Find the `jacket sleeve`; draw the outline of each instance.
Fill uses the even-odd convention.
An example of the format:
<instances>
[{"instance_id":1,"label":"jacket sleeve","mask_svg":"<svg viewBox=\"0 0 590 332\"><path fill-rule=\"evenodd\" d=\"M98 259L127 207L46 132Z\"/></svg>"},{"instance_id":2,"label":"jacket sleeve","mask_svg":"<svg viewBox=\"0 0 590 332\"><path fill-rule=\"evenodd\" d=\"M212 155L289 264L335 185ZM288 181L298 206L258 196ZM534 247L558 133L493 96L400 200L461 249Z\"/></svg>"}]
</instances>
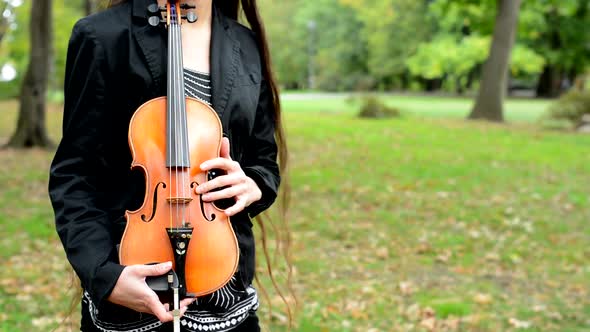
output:
<instances>
[{"instance_id":1,"label":"jacket sleeve","mask_svg":"<svg viewBox=\"0 0 590 332\"><path fill-rule=\"evenodd\" d=\"M275 120L274 107L272 97L272 93L267 81L263 80L261 84L261 90L256 112L255 120L253 130L245 150L245 159L242 166L245 174L253 179L257 184L261 190L262 196L260 200L250 205L246 210L251 219L271 206L277 197L280 181L279 168L277 162L277 145L275 139Z\"/></svg>"},{"instance_id":2,"label":"jacket sleeve","mask_svg":"<svg viewBox=\"0 0 590 332\"><path fill-rule=\"evenodd\" d=\"M118 240L113 238L113 216L109 215L108 203L106 201L109 184L107 158L105 154L108 135L108 114L109 106L107 87L108 71L106 67L105 53L92 29L83 19L76 24L72 32L68 48L64 90L64 113L62 138L50 167L49 188L49 195L54 209L56 228L70 263L79 277L82 285L96 303L101 303L110 293L123 269L117 262L116 244Z\"/></svg>"}]
</instances>

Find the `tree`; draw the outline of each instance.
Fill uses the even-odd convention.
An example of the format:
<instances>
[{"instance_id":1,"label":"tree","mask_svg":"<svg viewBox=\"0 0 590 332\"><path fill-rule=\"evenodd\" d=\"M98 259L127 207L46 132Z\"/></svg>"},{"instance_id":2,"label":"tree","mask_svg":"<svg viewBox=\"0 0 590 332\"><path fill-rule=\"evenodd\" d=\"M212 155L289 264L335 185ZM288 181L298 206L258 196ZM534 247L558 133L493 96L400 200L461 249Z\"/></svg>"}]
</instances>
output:
<instances>
[{"instance_id":1,"label":"tree","mask_svg":"<svg viewBox=\"0 0 590 332\"><path fill-rule=\"evenodd\" d=\"M340 0L340 2L355 9L358 19L363 25L357 25L366 44L366 58L368 70L371 76L378 81L380 87L385 89L396 88L408 89L409 84L409 74L405 59L416 53L421 43L430 39L434 22L425 13L428 9L428 2L423 0Z\"/></svg>"},{"instance_id":2,"label":"tree","mask_svg":"<svg viewBox=\"0 0 590 332\"><path fill-rule=\"evenodd\" d=\"M19 114L16 131L9 141L8 146L17 148L38 146L47 147L52 145L45 127L46 95L52 51L52 0L36 0L31 7L30 26L31 51L27 70L21 86Z\"/></svg>"},{"instance_id":3,"label":"tree","mask_svg":"<svg viewBox=\"0 0 590 332\"><path fill-rule=\"evenodd\" d=\"M9 3L7 2L4 2L0 3L0 43L8 30L8 18L4 16L5 11L9 9Z\"/></svg>"},{"instance_id":4,"label":"tree","mask_svg":"<svg viewBox=\"0 0 590 332\"><path fill-rule=\"evenodd\" d=\"M556 97L561 93L564 87L561 82L568 80L572 83L576 78L584 73L590 62L588 55L590 42L590 34L586 33L590 19L590 0L545 0L527 2L523 4L523 10L527 12L526 19L522 22L526 24L527 30L536 32L523 34L525 41L541 53L547 61L538 82L537 95L541 97Z\"/></svg>"},{"instance_id":5,"label":"tree","mask_svg":"<svg viewBox=\"0 0 590 332\"><path fill-rule=\"evenodd\" d=\"M286 47L292 57L295 52L304 56L305 64L312 58L314 69L314 79L316 87L323 90L356 90L361 88L368 73L366 68L367 58L366 41L361 32L363 25L354 9L346 5L342 4L340 0L317 0L312 2L308 1L302 2L295 15L293 30L299 31L304 47L298 48ZM307 72L304 66L303 73Z\"/></svg>"},{"instance_id":6,"label":"tree","mask_svg":"<svg viewBox=\"0 0 590 332\"><path fill-rule=\"evenodd\" d=\"M467 118L472 119L485 119L499 122L503 121L503 100L505 95L508 76L508 71L511 53L514 43L516 33L521 0L497 0L497 13L491 47L489 56L483 67L481 86L473 109Z\"/></svg>"}]
</instances>

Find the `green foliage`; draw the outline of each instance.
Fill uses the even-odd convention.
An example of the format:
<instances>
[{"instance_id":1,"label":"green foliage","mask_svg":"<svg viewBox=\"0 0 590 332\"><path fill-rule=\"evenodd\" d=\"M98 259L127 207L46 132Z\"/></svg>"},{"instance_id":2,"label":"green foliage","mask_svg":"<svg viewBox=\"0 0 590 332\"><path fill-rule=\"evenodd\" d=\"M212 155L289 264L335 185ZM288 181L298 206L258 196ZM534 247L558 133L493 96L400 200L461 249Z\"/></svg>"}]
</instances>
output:
<instances>
[{"instance_id":1,"label":"green foliage","mask_svg":"<svg viewBox=\"0 0 590 332\"><path fill-rule=\"evenodd\" d=\"M533 50L525 46L521 45L516 45L512 51L510 68L512 76L517 77L524 77L541 73L546 63L545 59L540 55Z\"/></svg>"},{"instance_id":2,"label":"green foliage","mask_svg":"<svg viewBox=\"0 0 590 332\"><path fill-rule=\"evenodd\" d=\"M20 90L20 84L26 70L29 61L30 47L29 33L30 1L24 1L22 5L14 9L13 13L14 17L14 24L0 46L0 67L7 63L12 64L15 68L17 72L17 76L12 82L0 82L0 98L16 97ZM54 45L53 54L53 61L50 75L49 90L61 90L63 85L67 47L72 27L77 20L83 16L82 8L79 1L75 2L53 1L53 41Z\"/></svg>"},{"instance_id":3,"label":"green foliage","mask_svg":"<svg viewBox=\"0 0 590 332\"><path fill-rule=\"evenodd\" d=\"M373 95L369 95L360 98L360 108L359 117L364 118L385 118L398 117L400 116L400 112L397 108L391 107L387 105L377 97Z\"/></svg>"},{"instance_id":4,"label":"green foliage","mask_svg":"<svg viewBox=\"0 0 590 332\"><path fill-rule=\"evenodd\" d=\"M544 58L546 63L566 72L581 73L590 65L589 49L590 41L590 36L587 32L590 20L590 0L543 0L541 1L524 1L520 21L519 38L522 43L533 49Z\"/></svg>"},{"instance_id":5,"label":"green foliage","mask_svg":"<svg viewBox=\"0 0 590 332\"><path fill-rule=\"evenodd\" d=\"M428 17L423 14L427 9L425 1L405 0L382 0L378 1L368 0L340 0L356 10L358 19L362 22L361 31L367 43L367 65L371 75L383 81L404 74L407 70L405 59L415 53L421 43L429 38L432 32L432 23Z\"/></svg>"},{"instance_id":6,"label":"green foliage","mask_svg":"<svg viewBox=\"0 0 590 332\"><path fill-rule=\"evenodd\" d=\"M546 118L550 120L558 120L556 121L564 120L568 122L573 128L581 124L582 117L585 115L590 115L590 91L586 91L571 91L561 97L548 108Z\"/></svg>"},{"instance_id":7,"label":"green foliage","mask_svg":"<svg viewBox=\"0 0 590 332\"><path fill-rule=\"evenodd\" d=\"M264 18L265 26L268 32L269 45L276 75L279 81L289 89L306 87L307 69L308 58L305 51L307 46L305 33L304 29L294 28L295 24L295 14L303 1L299 0L285 0L280 2L269 0L263 0L259 2L261 14Z\"/></svg>"},{"instance_id":8,"label":"green foliage","mask_svg":"<svg viewBox=\"0 0 590 332\"><path fill-rule=\"evenodd\" d=\"M416 76L420 76L428 79L447 78L446 83L451 90L465 88L467 84L466 76L478 66L482 64L487 57L490 41L490 37L470 36L458 40L450 35L442 35L431 42L421 44L416 53L411 57L406 62L411 73Z\"/></svg>"},{"instance_id":9,"label":"green foliage","mask_svg":"<svg viewBox=\"0 0 590 332\"><path fill-rule=\"evenodd\" d=\"M306 54L306 65L311 60L314 70L317 87L324 90L357 90L370 83L364 82L367 72L366 68L367 46L366 38L361 32L362 23L352 8L343 5L337 0L317 0L312 2L307 1L302 4L295 16L295 30L302 32L301 36L305 42L306 48L300 49L299 53ZM294 48L289 48L289 52L293 52ZM303 73L307 75L307 66Z\"/></svg>"}]
</instances>

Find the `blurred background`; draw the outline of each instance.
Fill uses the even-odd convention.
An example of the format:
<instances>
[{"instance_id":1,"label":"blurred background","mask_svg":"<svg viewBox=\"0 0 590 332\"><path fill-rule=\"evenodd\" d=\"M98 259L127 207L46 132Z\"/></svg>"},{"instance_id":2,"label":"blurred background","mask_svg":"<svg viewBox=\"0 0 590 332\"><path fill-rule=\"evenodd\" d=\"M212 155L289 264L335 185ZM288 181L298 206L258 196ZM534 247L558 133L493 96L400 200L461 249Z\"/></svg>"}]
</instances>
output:
<instances>
[{"instance_id":1,"label":"blurred background","mask_svg":"<svg viewBox=\"0 0 590 332\"><path fill-rule=\"evenodd\" d=\"M288 217L292 237L293 289L297 302L294 331L590 331L590 0L282 0L258 0L269 37L274 68L282 89L281 96L290 153L291 204ZM53 215L46 192L48 167L60 137L65 59L70 30L77 19L103 9L104 2L91 0L0 0L0 146L0 251L0 331L74 331L79 314L68 315L72 293L71 273L53 226ZM264 255L258 254L261 285L269 292L260 310L266 331L287 331L288 315L280 297L265 276ZM275 262L277 277L286 291L286 267L279 259Z\"/></svg>"}]
</instances>

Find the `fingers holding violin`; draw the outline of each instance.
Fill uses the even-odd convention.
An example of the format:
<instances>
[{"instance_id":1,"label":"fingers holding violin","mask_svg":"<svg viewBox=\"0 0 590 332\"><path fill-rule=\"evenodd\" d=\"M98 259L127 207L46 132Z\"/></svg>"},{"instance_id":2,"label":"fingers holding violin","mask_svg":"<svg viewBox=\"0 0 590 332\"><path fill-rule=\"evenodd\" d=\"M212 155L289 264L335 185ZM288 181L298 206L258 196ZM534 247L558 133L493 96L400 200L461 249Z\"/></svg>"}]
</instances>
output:
<instances>
[{"instance_id":1,"label":"fingers holding violin","mask_svg":"<svg viewBox=\"0 0 590 332\"><path fill-rule=\"evenodd\" d=\"M204 162L200 165L201 171L207 171L218 168L227 171L228 173L232 171L241 170L240 164L236 161L221 157L211 159Z\"/></svg>"},{"instance_id":2,"label":"fingers holding violin","mask_svg":"<svg viewBox=\"0 0 590 332\"><path fill-rule=\"evenodd\" d=\"M211 202L216 201L221 199L232 198L237 196L245 192L246 188L245 183L239 183L227 185L227 187L223 189L216 191L210 191L202 196L203 201L207 202Z\"/></svg>"},{"instance_id":3,"label":"fingers holding violin","mask_svg":"<svg viewBox=\"0 0 590 332\"><path fill-rule=\"evenodd\" d=\"M154 292L154 296L149 298L146 304L148 310L143 312L151 313L156 316L162 323L168 322L173 320L172 313L168 310L167 305L161 303L157 296Z\"/></svg>"},{"instance_id":4,"label":"fingers holding violin","mask_svg":"<svg viewBox=\"0 0 590 332\"><path fill-rule=\"evenodd\" d=\"M196 188L196 194L206 194L216 189L236 185L243 181L241 174L237 173L233 173L229 174L220 176L208 181L201 184Z\"/></svg>"},{"instance_id":5,"label":"fingers holding violin","mask_svg":"<svg viewBox=\"0 0 590 332\"><path fill-rule=\"evenodd\" d=\"M193 303L196 299L192 298L188 298L183 300L179 303L180 312L180 316L183 316L188 309L188 306ZM164 304L164 308L166 311L167 312L171 312L173 309L169 303L165 303L167 304Z\"/></svg>"},{"instance_id":6,"label":"fingers holding violin","mask_svg":"<svg viewBox=\"0 0 590 332\"><path fill-rule=\"evenodd\" d=\"M240 197L242 198L238 198L238 199L234 205L228 208L224 211L225 214L230 217L240 212L246 208L249 204L247 199L244 197Z\"/></svg>"}]
</instances>

